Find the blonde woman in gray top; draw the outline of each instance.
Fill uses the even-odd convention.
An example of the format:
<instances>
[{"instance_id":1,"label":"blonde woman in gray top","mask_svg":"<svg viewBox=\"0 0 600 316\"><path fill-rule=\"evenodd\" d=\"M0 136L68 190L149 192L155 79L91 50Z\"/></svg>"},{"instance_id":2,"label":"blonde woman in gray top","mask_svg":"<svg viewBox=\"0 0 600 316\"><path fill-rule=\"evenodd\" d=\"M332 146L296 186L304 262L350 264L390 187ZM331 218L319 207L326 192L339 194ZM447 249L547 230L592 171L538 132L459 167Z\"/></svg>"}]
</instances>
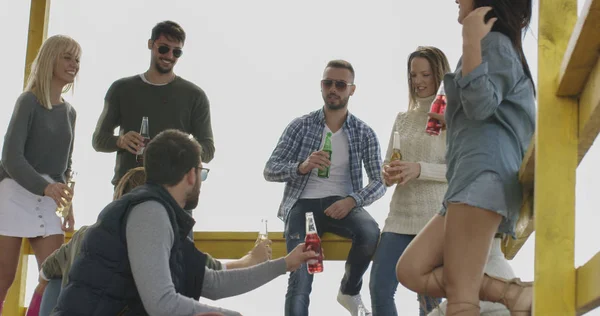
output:
<instances>
[{"instance_id":1,"label":"blonde woman in gray top","mask_svg":"<svg viewBox=\"0 0 600 316\"><path fill-rule=\"evenodd\" d=\"M48 255L60 247L64 240L63 230L72 230L74 221L71 213L62 221L55 213L57 206L63 199L70 201L73 192L65 185L71 166L76 115L75 109L60 96L72 87L79 68L81 46L68 36L57 35L49 38L44 42L33 63L25 90L17 100L5 137L0 165L0 248L2 252L0 259L0 311L8 289L14 281L22 238L28 238L33 249L39 267Z\"/></svg>"}]
</instances>

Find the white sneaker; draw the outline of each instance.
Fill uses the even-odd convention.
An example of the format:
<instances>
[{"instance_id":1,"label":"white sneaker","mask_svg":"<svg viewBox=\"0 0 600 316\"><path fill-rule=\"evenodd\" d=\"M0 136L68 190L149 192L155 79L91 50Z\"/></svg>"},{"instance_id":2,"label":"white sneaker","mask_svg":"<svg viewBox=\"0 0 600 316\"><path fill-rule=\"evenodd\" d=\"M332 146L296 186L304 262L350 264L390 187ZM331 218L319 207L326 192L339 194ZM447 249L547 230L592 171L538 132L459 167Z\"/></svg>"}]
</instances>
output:
<instances>
[{"instance_id":1,"label":"white sneaker","mask_svg":"<svg viewBox=\"0 0 600 316\"><path fill-rule=\"evenodd\" d=\"M345 308L349 311L352 316L363 316L359 314L359 306L363 307L365 312L364 316L371 316L372 314L365 306L362 301L361 295L359 294L353 296L344 294L339 290L337 297L337 301Z\"/></svg>"}]
</instances>

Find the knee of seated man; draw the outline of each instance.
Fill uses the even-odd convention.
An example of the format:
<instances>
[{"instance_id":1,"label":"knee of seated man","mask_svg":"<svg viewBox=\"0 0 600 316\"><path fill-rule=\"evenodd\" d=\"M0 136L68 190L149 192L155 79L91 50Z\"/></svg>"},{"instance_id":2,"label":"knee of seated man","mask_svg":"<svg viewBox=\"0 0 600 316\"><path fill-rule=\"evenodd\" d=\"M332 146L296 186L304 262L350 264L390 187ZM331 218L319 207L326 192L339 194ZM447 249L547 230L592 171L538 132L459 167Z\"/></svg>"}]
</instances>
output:
<instances>
[{"instance_id":1,"label":"knee of seated man","mask_svg":"<svg viewBox=\"0 0 600 316\"><path fill-rule=\"evenodd\" d=\"M376 222L368 222L370 223L365 223L361 227L359 231L355 232L357 238L353 242L362 247L364 247L366 254L374 255L377 246L379 241L380 234L380 230Z\"/></svg>"}]
</instances>

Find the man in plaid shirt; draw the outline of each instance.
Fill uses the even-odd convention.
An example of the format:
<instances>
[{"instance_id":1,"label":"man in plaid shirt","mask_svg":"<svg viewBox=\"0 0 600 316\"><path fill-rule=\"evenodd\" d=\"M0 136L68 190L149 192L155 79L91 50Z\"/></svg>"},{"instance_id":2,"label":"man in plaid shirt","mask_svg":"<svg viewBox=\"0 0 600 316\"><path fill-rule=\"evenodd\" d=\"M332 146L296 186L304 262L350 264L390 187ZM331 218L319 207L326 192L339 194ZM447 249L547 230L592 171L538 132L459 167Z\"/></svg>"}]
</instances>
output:
<instances>
[{"instance_id":1,"label":"man in plaid shirt","mask_svg":"<svg viewBox=\"0 0 600 316\"><path fill-rule=\"evenodd\" d=\"M354 79L354 70L351 64L342 60L329 61L324 71L321 89L325 104L323 108L293 120L285 130L265 167L264 174L267 181L286 182L283 199L277 216L285 222L286 247L289 252L305 239L305 212L313 212L319 236L328 231L352 240L352 246L347 259L345 272L337 299L354 316L358 314L358 305L363 305L360 293L363 275L369 265L377 245L380 231L377 222L363 208L383 196L386 189L381 176L381 166L382 162L379 142L375 133L371 128L348 111L348 100L355 90ZM301 268L290 274L285 306L285 316L307 316L313 275L308 273L306 268ZM330 132L332 150L331 161L328 153L321 150L325 137ZM362 173L363 163L369 179L369 184L363 188ZM317 169L324 170L330 168L329 177L323 178L317 175Z\"/></svg>"}]
</instances>

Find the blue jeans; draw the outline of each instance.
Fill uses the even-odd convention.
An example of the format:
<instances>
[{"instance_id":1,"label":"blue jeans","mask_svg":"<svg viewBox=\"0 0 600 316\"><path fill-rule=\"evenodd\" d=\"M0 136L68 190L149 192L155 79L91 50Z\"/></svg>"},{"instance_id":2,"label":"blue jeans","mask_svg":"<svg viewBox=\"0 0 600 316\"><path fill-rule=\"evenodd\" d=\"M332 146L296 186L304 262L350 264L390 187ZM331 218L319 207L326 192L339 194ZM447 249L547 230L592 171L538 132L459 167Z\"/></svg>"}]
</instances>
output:
<instances>
[{"instance_id":1,"label":"blue jeans","mask_svg":"<svg viewBox=\"0 0 600 316\"><path fill-rule=\"evenodd\" d=\"M400 257L409 244L414 239L415 235L406 235L387 232L381 233L381 238L373 260L370 278L370 291L373 316L398 316L394 298L395 292L399 283L396 277L395 267ZM417 295L420 307L419 310L419 315L424 316L441 302L441 299L434 298ZM422 302L426 302L427 310L424 310Z\"/></svg>"},{"instance_id":2,"label":"blue jeans","mask_svg":"<svg viewBox=\"0 0 600 316\"><path fill-rule=\"evenodd\" d=\"M362 278L369 265L377 246L380 231L377 222L362 208L354 208L345 218L338 220L334 219L324 214L325 210L336 201L343 199L343 197L332 196L320 199L300 199L291 210L285 225L286 244L288 253L292 251L297 245L304 242L305 236L305 212L313 212L319 236L326 232L330 232L343 237L352 239L352 245L345 266L345 273L341 282L340 290L343 294L352 295L359 294L362 286ZM312 289L313 275L307 272L306 264L303 264L299 269L291 273L288 282L285 304L285 316L308 316L309 296Z\"/></svg>"},{"instance_id":3,"label":"blue jeans","mask_svg":"<svg viewBox=\"0 0 600 316\"><path fill-rule=\"evenodd\" d=\"M62 288L62 279L51 279L47 285L44 291L41 302L39 316L49 316L52 311L56 305Z\"/></svg>"}]
</instances>

